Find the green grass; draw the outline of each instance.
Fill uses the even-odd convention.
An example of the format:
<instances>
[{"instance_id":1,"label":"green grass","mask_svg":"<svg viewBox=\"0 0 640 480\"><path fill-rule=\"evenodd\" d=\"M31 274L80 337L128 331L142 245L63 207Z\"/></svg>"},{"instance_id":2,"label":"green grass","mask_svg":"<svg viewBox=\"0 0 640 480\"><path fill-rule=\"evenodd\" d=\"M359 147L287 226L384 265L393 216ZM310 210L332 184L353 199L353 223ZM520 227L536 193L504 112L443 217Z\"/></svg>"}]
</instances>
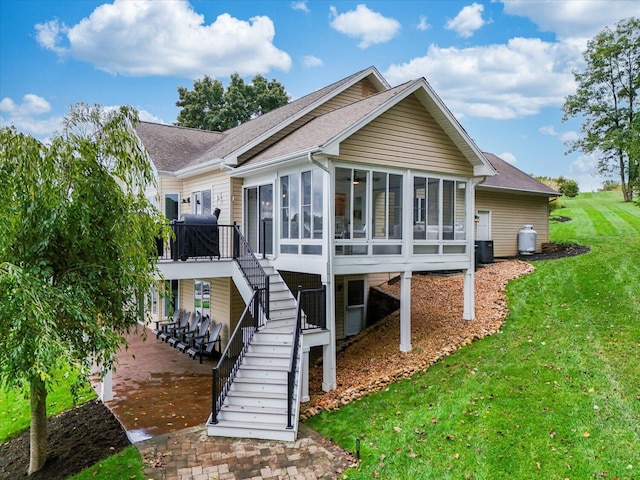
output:
<instances>
[{"instance_id":1,"label":"green grass","mask_svg":"<svg viewBox=\"0 0 640 480\"><path fill-rule=\"evenodd\" d=\"M19 390L0 390L0 443L16 435L30 426L30 405L28 396ZM77 377L67 371L61 371L57 376L58 380L47 396L47 414L51 416L72 408L74 404L70 389L71 385L75 382ZM79 405L96 397L95 391L88 384L81 390L77 400Z\"/></svg>"},{"instance_id":2,"label":"green grass","mask_svg":"<svg viewBox=\"0 0 640 480\"><path fill-rule=\"evenodd\" d=\"M553 213L574 219L568 223L551 222L552 240L592 246L590 254L536 263L537 272L510 283L508 291L510 313L501 332L468 346L426 371L333 412L325 412L309 420L308 424L349 451L355 451L356 438L360 439L361 465L346 472L347 478L424 479L541 479L640 478L640 263L640 207L622 203L619 192L604 192L563 200L565 207Z\"/></svg>"},{"instance_id":3,"label":"green grass","mask_svg":"<svg viewBox=\"0 0 640 480\"><path fill-rule=\"evenodd\" d=\"M74 480L81 480L97 478L109 480L132 479L144 479L144 466L139 452L133 445L121 452L95 464L72 478ZM28 397L18 390L0 390L0 444L20 433L29 427L30 419L30 406ZM52 416L74 407L73 399L70 392L70 387L74 380L73 374L63 371L57 376L58 380L52 391L47 394L47 416ZM80 392L77 400L79 404L96 398L95 392L88 383Z\"/></svg>"},{"instance_id":4,"label":"green grass","mask_svg":"<svg viewBox=\"0 0 640 480\"><path fill-rule=\"evenodd\" d=\"M138 450L135 446L131 446L110 457L84 470L80 473L70 478L69 480L93 480L97 478L104 480L120 480L124 479L133 480L144 480L144 465Z\"/></svg>"}]
</instances>

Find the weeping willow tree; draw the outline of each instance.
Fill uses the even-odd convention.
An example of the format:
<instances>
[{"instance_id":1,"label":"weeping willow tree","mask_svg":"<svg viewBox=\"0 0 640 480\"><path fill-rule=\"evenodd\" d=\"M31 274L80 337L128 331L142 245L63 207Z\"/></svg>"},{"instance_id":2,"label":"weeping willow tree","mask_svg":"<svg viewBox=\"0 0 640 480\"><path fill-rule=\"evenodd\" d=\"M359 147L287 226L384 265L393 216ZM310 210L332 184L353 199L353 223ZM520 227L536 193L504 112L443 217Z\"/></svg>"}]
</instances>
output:
<instances>
[{"instance_id":1,"label":"weeping willow tree","mask_svg":"<svg viewBox=\"0 0 640 480\"><path fill-rule=\"evenodd\" d=\"M70 365L82 373L87 374L93 361L110 369L115 353L125 344L125 335L140 319L139 301L149 290L157 273L155 263L155 237L164 233L166 227L163 218L146 197L145 192L154 182L152 165L134 130L138 113L128 106L112 111L80 104L70 108L61 130L48 145L7 127L0 130L0 202L3 206L0 225L0 386L7 388L24 388L29 392L31 408L29 474L38 471L45 463L47 454L46 399L54 374L63 365Z\"/></svg>"}]
</instances>

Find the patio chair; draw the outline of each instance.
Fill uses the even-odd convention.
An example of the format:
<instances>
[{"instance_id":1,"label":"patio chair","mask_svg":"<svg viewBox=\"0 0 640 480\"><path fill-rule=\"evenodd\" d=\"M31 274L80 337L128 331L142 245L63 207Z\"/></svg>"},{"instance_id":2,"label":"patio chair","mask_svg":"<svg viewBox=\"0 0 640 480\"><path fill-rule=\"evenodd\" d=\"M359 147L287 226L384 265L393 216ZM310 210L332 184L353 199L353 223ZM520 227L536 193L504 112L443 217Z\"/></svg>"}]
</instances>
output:
<instances>
[{"instance_id":1,"label":"patio chair","mask_svg":"<svg viewBox=\"0 0 640 480\"><path fill-rule=\"evenodd\" d=\"M170 325L174 325L178 323L181 315L183 311L180 307L174 311L173 316L168 318L168 320L164 321L159 320L155 322L156 327L151 331L157 338L161 332L165 329L166 326Z\"/></svg>"},{"instance_id":2,"label":"patio chair","mask_svg":"<svg viewBox=\"0 0 640 480\"><path fill-rule=\"evenodd\" d=\"M199 343L203 342L208 341L209 337L209 328L211 320L207 314L201 321L197 328L191 331L185 333L182 340L175 345L177 349L184 353L186 349Z\"/></svg>"},{"instance_id":3,"label":"patio chair","mask_svg":"<svg viewBox=\"0 0 640 480\"><path fill-rule=\"evenodd\" d=\"M187 326L183 327L179 327L173 330L173 335L167 341L169 345L175 348L177 343L183 340L186 333L190 331L194 331L202 318L202 314L198 311L193 315Z\"/></svg>"},{"instance_id":4,"label":"patio chair","mask_svg":"<svg viewBox=\"0 0 640 480\"><path fill-rule=\"evenodd\" d=\"M163 330L159 333L158 338L163 341L166 342L172 337L174 336L174 331L179 328L183 328L187 326L192 315L190 311L188 312L183 312L178 323L173 325L166 325Z\"/></svg>"},{"instance_id":5,"label":"patio chair","mask_svg":"<svg viewBox=\"0 0 640 480\"><path fill-rule=\"evenodd\" d=\"M221 339L220 334L222 327L222 323L217 323L210 334L209 341L200 343L196 346L191 347L187 349L187 354L194 359L199 356L200 364L202 364L203 357L215 357L221 354ZM215 347L216 343L219 346L216 353Z\"/></svg>"}]
</instances>

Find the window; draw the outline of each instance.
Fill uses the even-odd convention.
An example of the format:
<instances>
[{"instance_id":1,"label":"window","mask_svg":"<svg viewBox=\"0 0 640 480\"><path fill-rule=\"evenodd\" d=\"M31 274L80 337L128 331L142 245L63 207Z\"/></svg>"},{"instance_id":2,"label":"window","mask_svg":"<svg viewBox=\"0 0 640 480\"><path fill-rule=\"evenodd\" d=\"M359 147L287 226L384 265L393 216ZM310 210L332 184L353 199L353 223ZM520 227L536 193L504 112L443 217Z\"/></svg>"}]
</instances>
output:
<instances>
[{"instance_id":1,"label":"window","mask_svg":"<svg viewBox=\"0 0 640 480\"><path fill-rule=\"evenodd\" d=\"M179 292L178 287L178 280L166 280L164 283L164 316L167 317L172 316L175 310L179 308L178 301L178 296Z\"/></svg>"},{"instance_id":2,"label":"window","mask_svg":"<svg viewBox=\"0 0 640 480\"><path fill-rule=\"evenodd\" d=\"M178 203L178 199L179 195L176 193L164 194L164 214L168 220L173 220L178 219L179 213Z\"/></svg>"},{"instance_id":3,"label":"window","mask_svg":"<svg viewBox=\"0 0 640 480\"><path fill-rule=\"evenodd\" d=\"M212 205L211 201L212 195L212 189L207 189L205 190L197 191L192 193L193 213L203 215L208 215L212 214Z\"/></svg>"},{"instance_id":4,"label":"window","mask_svg":"<svg viewBox=\"0 0 640 480\"><path fill-rule=\"evenodd\" d=\"M296 239L304 239L315 240L323 238L323 179L321 170L316 169L288 175L280 177L280 192L281 196L280 209L281 230L280 235L281 240ZM281 253L298 253L297 244L293 245L281 242ZM317 248L303 248L303 253L314 254L319 254Z\"/></svg>"},{"instance_id":5,"label":"window","mask_svg":"<svg viewBox=\"0 0 640 480\"><path fill-rule=\"evenodd\" d=\"M461 241L466 239L466 182L429 177L423 177L415 176L414 180L413 195L413 236L414 240L449 241ZM413 250L417 253L434 253L434 249L421 247ZM444 250L452 253L458 253L456 249L448 248Z\"/></svg>"},{"instance_id":6,"label":"window","mask_svg":"<svg viewBox=\"0 0 640 480\"><path fill-rule=\"evenodd\" d=\"M211 312L210 307L210 282L206 281L198 280L194 280L194 311L201 313L202 317L210 316Z\"/></svg>"},{"instance_id":7,"label":"window","mask_svg":"<svg viewBox=\"0 0 640 480\"><path fill-rule=\"evenodd\" d=\"M402 239L403 176L385 172L340 168L336 168L335 219L335 234L337 239L353 239L398 240ZM379 248L373 253L400 253L399 249ZM353 248L345 250L351 254L355 252ZM357 249L360 255L361 249Z\"/></svg>"}]
</instances>

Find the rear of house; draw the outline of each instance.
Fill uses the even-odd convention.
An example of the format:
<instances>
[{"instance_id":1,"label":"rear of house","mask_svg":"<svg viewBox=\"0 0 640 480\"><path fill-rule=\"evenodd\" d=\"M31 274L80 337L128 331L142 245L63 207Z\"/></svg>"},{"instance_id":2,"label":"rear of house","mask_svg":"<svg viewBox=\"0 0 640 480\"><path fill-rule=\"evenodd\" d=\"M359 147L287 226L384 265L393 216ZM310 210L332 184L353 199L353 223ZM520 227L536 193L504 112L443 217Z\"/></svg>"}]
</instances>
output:
<instances>
[{"instance_id":1,"label":"rear of house","mask_svg":"<svg viewBox=\"0 0 640 480\"><path fill-rule=\"evenodd\" d=\"M464 319L474 319L474 257L476 196L496 171L423 78L391 89L375 68L369 68L226 132L220 133L143 123L137 129L156 166L159 188L151 193L168 219L177 221L175 228L191 228L180 220L185 214L208 216L218 209L219 255L186 251L176 256L176 243L165 242L158 262L164 278L159 287L166 296L153 295L152 314L160 320L177 308L196 310L223 325L222 347L244 364L237 366L237 377L225 380L224 394L214 408L208 426L210 435L254 436L261 438L295 438L298 402L308 397L307 373L310 348L322 348L324 391L336 387L336 342L364 329L369 287L398 274L401 282L400 350L411 350L410 305L411 278L414 271L461 270L464 278ZM249 339L238 354L230 337L240 322L250 315L262 318L252 329L240 326ZM482 207L491 213L490 235L498 235L499 215L491 203L494 193L488 189ZM320 309L306 302L302 312L297 296L298 287L321 294ZM294 384L287 386L285 371L293 362L300 367L293 368ZM259 306L247 313L247 305L254 305L259 291ZM322 318L311 314L311 309L322 311ZM256 283L258 275L264 275L266 283Z\"/></svg>"}]
</instances>

